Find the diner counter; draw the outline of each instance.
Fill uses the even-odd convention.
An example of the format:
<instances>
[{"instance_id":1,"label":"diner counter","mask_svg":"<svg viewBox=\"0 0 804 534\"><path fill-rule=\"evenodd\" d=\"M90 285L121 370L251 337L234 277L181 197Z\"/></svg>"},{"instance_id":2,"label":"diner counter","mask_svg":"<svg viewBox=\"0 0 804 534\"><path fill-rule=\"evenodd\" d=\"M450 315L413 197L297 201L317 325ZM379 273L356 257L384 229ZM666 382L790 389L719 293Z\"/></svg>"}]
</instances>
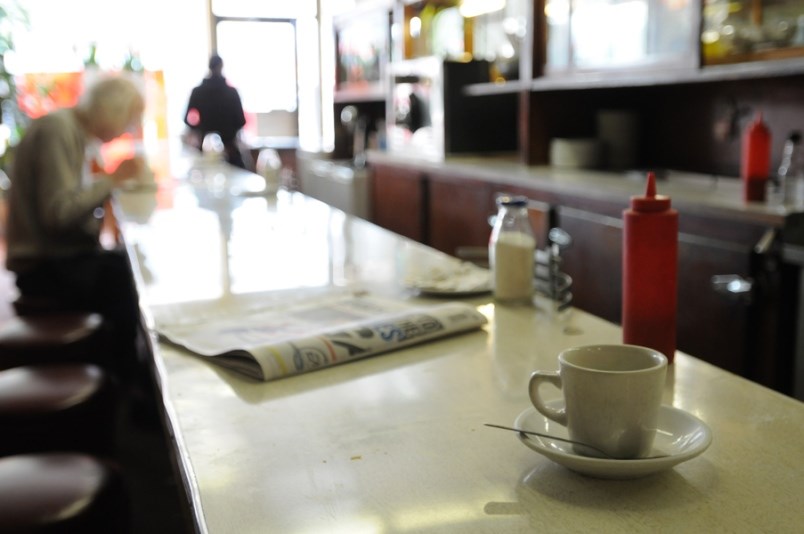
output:
<instances>
[{"instance_id":1,"label":"diner counter","mask_svg":"<svg viewBox=\"0 0 804 534\"><path fill-rule=\"evenodd\" d=\"M277 306L307 293L357 289L426 305L444 300L422 297L402 283L409 266L450 266L454 259L297 193L281 190L276 196L262 196L254 176L225 167L196 168L186 155L175 155L174 174L159 179L159 189L120 192L116 196L116 213L137 279L143 313L152 334L154 367L173 448L198 532L218 533L407 532L790 532L800 529L804 516L799 503L804 492L804 404L681 353L669 369L663 402L695 415L710 427L714 440L702 455L651 476L629 480L607 480L578 475L524 446L515 433L484 427L484 423L511 424L530 404L526 385L532 370L556 370L559 350L575 345L621 342L621 328L578 310L558 312L550 301L537 298L531 308L496 305L489 294L460 298L476 307L490 322L480 330L275 381L259 382L217 366L157 338L153 312L164 305L185 306L188 321L261 302Z\"/></svg>"}]
</instances>

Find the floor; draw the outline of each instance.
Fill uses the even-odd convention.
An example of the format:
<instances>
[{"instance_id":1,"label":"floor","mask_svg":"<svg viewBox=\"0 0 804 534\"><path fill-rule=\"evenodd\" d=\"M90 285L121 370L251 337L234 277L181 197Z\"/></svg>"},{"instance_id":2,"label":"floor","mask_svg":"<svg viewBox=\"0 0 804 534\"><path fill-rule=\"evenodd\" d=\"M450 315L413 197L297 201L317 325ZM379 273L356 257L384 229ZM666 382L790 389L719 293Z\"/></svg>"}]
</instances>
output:
<instances>
[{"instance_id":1,"label":"floor","mask_svg":"<svg viewBox=\"0 0 804 534\"><path fill-rule=\"evenodd\" d=\"M182 534L192 532L183 496L174 471L165 432L153 403L131 402L125 399L119 407L117 449L116 460L120 466L129 491L131 534ZM2 225L0 221L0 326L14 313L11 303L16 296L13 275L4 269L5 259L5 242Z\"/></svg>"}]
</instances>

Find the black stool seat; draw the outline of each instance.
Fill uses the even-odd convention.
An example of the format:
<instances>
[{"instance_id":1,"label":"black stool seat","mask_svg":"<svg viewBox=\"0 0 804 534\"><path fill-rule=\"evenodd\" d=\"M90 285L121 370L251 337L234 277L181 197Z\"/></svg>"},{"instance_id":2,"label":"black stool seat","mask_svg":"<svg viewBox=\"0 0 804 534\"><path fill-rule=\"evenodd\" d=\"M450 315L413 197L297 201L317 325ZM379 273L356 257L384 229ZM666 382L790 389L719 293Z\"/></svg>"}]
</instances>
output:
<instances>
[{"instance_id":1,"label":"black stool seat","mask_svg":"<svg viewBox=\"0 0 804 534\"><path fill-rule=\"evenodd\" d=\"M116 402L115 392L107 373L96 365L81 363L64 363L23 366L0 371L0 456L26 452L61 450L88 452L103 455L111 455L114 449Z\"/></svg>"},{"instance_id":2,"label":"black stool seat","mask_svg":"<svg viewBox=\"0 0 804 534\"><path fill-rule=\"evenodd\" d=\"M14 315L0 327L0 369L31 363L53 361L94 361L101 342L103 323L102 316L96 313L72 312L25 316Z\"/></svg>"},{"instance_id":3,"label":"black stool seat","mask_svg":"<svg viewBox=\"0 0 804 534\"><path fill-rule=\"evenodd\" d=\"M64 453L18 455L0 458L0 532L95 533L112 533L125 532L128 518L127 499L121 477L115 468L89 455Z\"/></svg>"},{"instance_id":4,"label":"black stool seat","mask_svg":"<svg viewBox=\"0 0 804 534\"><path fill-rule=\"evenodd\" d=\"M21 295L12 303L15 311L19 315L35 315L59 313L67 313L75 311L71 304L58 299L46 296L39 296Z\"/></svg>"}]
</instances>

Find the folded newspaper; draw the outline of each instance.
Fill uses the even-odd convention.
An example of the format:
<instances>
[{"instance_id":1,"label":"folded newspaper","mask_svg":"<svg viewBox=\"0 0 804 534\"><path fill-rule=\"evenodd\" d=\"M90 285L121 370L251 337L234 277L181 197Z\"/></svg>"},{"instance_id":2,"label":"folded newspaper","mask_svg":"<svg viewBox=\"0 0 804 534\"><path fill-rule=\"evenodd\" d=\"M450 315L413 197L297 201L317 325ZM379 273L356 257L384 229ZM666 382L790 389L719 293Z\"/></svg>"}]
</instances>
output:
<instances>
[{"instance_id":1,"label":"folded newspaper","mask_svg":"<svg viewBox=\"0 0 804 534\"><path fill-rule=\"evenodd\" d=\"M473 307L462 302L447 302L435 305L413 306L404 302L381 299L375 296L347 294L328 298L317 298L285 305L276 302L263 309L241 310L242 314L228 313L220 315L178 314L175 306L156 317L157 330L162 340L182 347L215 363L258 379L267 381L395 350L407 346L480 328L487 319Z\"/></svg>"}]
</instances>

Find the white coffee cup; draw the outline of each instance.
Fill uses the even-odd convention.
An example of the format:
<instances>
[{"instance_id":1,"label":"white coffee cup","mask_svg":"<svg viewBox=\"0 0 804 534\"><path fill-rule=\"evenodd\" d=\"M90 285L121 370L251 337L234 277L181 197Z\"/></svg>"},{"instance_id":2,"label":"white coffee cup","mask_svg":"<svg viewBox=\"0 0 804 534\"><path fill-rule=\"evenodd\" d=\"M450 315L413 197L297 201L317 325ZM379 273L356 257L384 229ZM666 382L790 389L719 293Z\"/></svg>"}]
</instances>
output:
<instances>
[{"instance_id":1,"label":"white coffee cup","mask_svg":"<svg viewBox=\"0 0 804 534\"><path fill-rule=\"evenodd\" d=\"M612 458L640 458L650 454L657 426L658 414L665 382L667 358L656 350L634 345L586 345L563 350L558 356L559 372L536 371L531 376L529 384L529 396L536 409L546 417L567 427L570 439L599 449ZM565 402L564 407L556 408L546 404L540 392L540 386L546 382L562 390ZM593 454L590 449L576 446L574 451L587 455Z\"/></svg>"}]
</instances>

